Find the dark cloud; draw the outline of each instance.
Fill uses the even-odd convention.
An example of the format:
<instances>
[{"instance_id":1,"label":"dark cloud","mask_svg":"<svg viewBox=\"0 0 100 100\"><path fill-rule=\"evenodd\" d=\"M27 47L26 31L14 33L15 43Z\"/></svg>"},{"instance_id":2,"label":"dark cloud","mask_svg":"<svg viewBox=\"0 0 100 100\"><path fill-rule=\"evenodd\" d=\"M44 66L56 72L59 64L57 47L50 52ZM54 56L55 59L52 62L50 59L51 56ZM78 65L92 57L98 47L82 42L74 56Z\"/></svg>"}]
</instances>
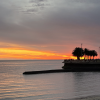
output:
<instances>
[{"instance_id":1,"label":"dark cloud","mask_svg":"<svg viewBox=\"0 0 100 100\"><path fill-rule=\"evenodd\" d=\"M37 12L39 10L35 9L29 9L25 12Z\"/></svg>"},{"instance_id":2,"label":"dark cloud","mask_svg":"<svg viewBox=\"0 0 100 100\"><path fill-rule=\"evenodd\" d=\"M31 3L38 2L43 2L48 0L30 0L29 2Z\"/></svg>"}]
</instances>

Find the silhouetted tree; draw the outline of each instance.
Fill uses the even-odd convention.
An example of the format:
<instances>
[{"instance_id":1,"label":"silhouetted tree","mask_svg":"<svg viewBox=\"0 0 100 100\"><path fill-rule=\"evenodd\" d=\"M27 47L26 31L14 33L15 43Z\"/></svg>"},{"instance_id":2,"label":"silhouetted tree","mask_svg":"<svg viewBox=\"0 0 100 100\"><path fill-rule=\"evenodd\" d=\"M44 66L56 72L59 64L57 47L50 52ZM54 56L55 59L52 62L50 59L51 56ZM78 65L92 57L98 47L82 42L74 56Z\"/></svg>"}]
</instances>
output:
<instances>
[{"instance_id":1,"label":"silhouetted tree","mask_svg":"<svg viewBox=\"0 0 100 100\"><path fill-rule=\"evenodd\" d=\"M84 54L86 57L87 55L89 59L89 51L86 47L84 50Z\"/></svg>"},{"instance_id":2,"label":"silhouetted tree","mask_svg":"<svg viewBox=\"0 0 100 100\"><path fill-rule=\"evenodd\" d=\"M72 53L74 57L75 55L79 61L81 56L82 57L84 54L84 50L82 48L76 47L73 51Z\"/></svg>"},{"instance_id":3,"label":"silhouetted tree","mask_svg":"<svg viewBox=\"0 0 100 100\"><path fill-rule=\"evenodd\" d=\"M90 51L92 52L93 60L94 58L94 57L98 55L96 51L94 50Z\"/></svg>"},{"instance_id":4,"label":"silhouetted tree","mask_svg":"<svg viewBox=\"0 0 100 100\"><path fill-rule=\"evenodd\" d=\"M93 55L93 60L96 55L97 57L97 52L94 50L89 50L86 48L85 47L84 52L85 56L88 56L88 59L90 55L90 60Z\"/></svg>"},{"instance_id":5,"label":"silhouetted tree","mask_svg":"<svg viewBox=\"0 0 100 100\"><path fill-rule=\"evenodd\" d=\"M93 55L93 53L91 49L89 52L90 60Z\"/></svg>"}]
</instances>

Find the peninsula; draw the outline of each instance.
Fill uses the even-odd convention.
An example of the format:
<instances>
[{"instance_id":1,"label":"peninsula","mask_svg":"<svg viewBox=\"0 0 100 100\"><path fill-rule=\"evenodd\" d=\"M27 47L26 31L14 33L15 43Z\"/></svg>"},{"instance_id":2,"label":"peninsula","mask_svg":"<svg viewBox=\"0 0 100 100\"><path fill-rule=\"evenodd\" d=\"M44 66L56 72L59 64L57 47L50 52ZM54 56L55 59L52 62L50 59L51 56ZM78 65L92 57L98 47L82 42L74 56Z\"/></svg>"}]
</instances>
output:
<instances>
[{"instance_id":1,"label":"peninsula","mask_svg":"<svg viewBox=\"0 0 100 100\"><path fill-rule=\"evenodd\" d=\"M97 52L94 50L89 50L85 48L84 51L82 48L76 47L73 51L72 53L74 57L75 55L77 58L77 60L71 59L66 59L63 61L64 65L62 68L63 69L57 69L49 70L35 71L27 71L22 74L36 74L51 73L66 72L88 72L93 71L91 72L96 71L100 71L100 59L94 59L95 56L97 56ZM84 55L84 59L80 59L80 57L83 57ZM90 58L93 57L93 59Z\"/></svg>"}]
</instances>

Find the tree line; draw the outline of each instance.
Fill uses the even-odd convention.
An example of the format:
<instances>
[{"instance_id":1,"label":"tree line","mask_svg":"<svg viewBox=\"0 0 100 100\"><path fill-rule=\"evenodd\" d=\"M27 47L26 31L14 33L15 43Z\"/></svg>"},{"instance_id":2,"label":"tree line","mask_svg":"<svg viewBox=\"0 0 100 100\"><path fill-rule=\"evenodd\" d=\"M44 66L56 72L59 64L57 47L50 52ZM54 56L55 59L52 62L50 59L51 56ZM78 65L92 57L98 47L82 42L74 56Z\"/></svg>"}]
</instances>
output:
<instances>
[{"instance_id":1,"label":"tree line","mask_svg":"<svg viewBox=\"0 0 100 100\"><path fill-rule=\"evenodd\" d=\"M87 56L89 60L90 57L90 60L92 56L94 60L94 57L98 55L96 51L94 50L90 50L86 48L85 49L78 47L77 47L73 50L72 55L75 56L76 56L79 61L81 56L82 58L84 55L84 60Z\"/></svg>"}]
</instances>

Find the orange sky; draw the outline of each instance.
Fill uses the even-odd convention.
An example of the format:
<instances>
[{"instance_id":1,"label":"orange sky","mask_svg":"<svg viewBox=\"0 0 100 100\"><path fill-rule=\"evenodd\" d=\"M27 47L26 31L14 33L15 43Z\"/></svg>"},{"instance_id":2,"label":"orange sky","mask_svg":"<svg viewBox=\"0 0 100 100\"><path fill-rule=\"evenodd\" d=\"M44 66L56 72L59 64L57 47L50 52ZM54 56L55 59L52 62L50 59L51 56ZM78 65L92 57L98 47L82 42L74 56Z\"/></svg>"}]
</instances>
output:
<instances>
[{"instance_id":1,"label":"orange sky","mask_svg":"<svg viewBox=\"0 0 100 100\"><path fill-rule=\"evenodd\" d=\"M44 60L55 59L75 59L77 58L71 55L73 54L65 52L59 53L51 51L47 50L49 51L38 50L32 49L34 48L29 48L28 46L16 45L17 44L6 43L0 42L0 47L1 45L0 52L0 59L3 60L24 60L22 59L27 60L33 60L40 59Z\"/></svg>"},{"instance_id":2,"label":"orange sky","mask_svg":"<svg viewBox=\"0 0 100 100\"><path fill-rule=\"evenodd\" d=\"M68 56L55 53L48 52L38 51L37 51L32 50L34 51L30 50L23 49L23 50L19 48L1 48L0 51L0 59L63 59L68 58Z\"/></svg>"},{"instance_id":3,"label":"orange sky","mask_svg":"<svg viewBox=\"0 0 100 100\"><path fill-rule=\"evenodd\" d=\"M0 50L0 59L6 59L4 60L9 59L62 59L71 58L71 56L69 56L61 54L55 53L50 51L46 51L34 50L29 49L29 47L27 50L27 47L25 48L22 47L14 44L11 44L7 43L7 44L5 43L0 43L1 44L5 45L6 47L1 47ZM7 47L7 45L8 45L10 46Z\"/></svg>"},{"instance_id":4,"label":"orange sky","mask_svg":"<svg viewBox=\"0 0 100 100\"><path fill-rule=\"evenodd\" d=\"M100 1L98 0L98 2L95 0L84 0L80 3L79 0L41 0L30 0L1 0L0 5L0 59L62 59L73 58L72 53L75 47L81 47L81 43L83 44L82 47L83 49L86 48L90 50L96 50L99 56L96 58L100 58L100 12L100 5Z\"/></svg>"}]
</instances>

